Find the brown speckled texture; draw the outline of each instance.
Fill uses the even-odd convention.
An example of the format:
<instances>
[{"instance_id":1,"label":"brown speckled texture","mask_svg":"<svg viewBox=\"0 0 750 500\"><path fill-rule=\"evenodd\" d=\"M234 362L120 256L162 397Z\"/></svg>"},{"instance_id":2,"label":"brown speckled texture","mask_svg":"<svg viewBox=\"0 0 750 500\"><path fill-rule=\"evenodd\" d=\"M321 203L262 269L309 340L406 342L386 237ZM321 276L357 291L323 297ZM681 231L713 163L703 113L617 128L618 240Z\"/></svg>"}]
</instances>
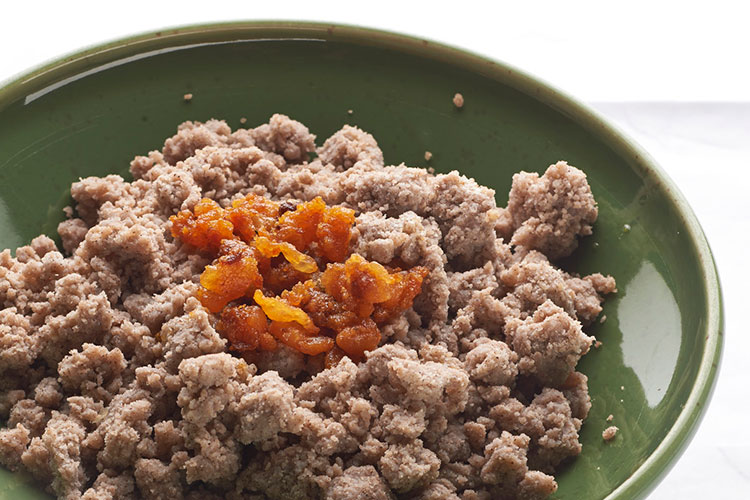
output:
<instances>
[{"instance_id":1,"label":"brown speckled texture","mask_svg":"<svg viewBox=\"0 0 750 500\"><path fill-rule=\"evenodd\" d=\"M59 226L65 255L44 235L16 252L0 252L0 417L9 424L0 433L0 463L12 470L26 469L59 498L390 499L400 497L431 499L546 498L557 488L552 475L559 464L581 452L577 434L590 408L586 377L574 369L594 340L582 330L600 314L602 297L616 288L611 276L571 276L550 262L575 250L578 237L588 235L598 212L583 172L560 161L543 175L520 173L514 179L508 208L497 208L493 191L455 172L438 175L402 165L386 167L374 137L348 125L319 146L304 125L277 114L266 125L233 131L222 121L183 124L163 148L131 162L132 183L117 176L84 179L71 186L76 214ZM208 196L224 205L251 192L279 199L308 200L320 195L329 204L345 204L358 212L351 250L379 263L426 267L431 271L412 309L383 328L383 344L358 365L345 358L336 367L317 373L286 348L266 355L253 366L230 354L214 327L216 319L194 299L200 273L209 261L170 238L168 217Z\"/></svg>"}]
</instances>

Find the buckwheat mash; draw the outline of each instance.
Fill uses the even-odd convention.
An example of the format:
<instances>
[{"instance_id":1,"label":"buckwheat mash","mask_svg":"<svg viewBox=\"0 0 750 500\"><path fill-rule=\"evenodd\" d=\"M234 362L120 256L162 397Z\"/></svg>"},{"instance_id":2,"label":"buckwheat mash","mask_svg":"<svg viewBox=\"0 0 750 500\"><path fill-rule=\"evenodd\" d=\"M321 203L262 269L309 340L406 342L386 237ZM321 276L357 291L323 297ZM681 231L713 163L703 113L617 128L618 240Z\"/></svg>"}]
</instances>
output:
<instances>
[{"instance_id":1,"label":"buckwheat mash","mask_svg":"<svg viewBox=\"0 0 750 500\"><path fill-rule=\"evenodd\" d=\"M192 498L197 499L542 499L557 490L554 474L560 464L582 452L578 434L590 407L586 376L574 370L595 339L583 331L599 316L603 296L616 290L614 278L598 274L579 276L561 270L553 263L575 251L579 237L591 234L598 211L584 173L560 160L541 175L522 172L514 175L507 208L496 207L495 192L456 172L435 175L422 168L387 166L374 137L348 125L321 143L302 123L275 114L267 125L233 131L224 121L185 122L161 149L131 161L132 182L115 175L80 180L71 186L74 206L59 227L62 249L42 235L25 247L0 253L0 421L0 463L12 471L26 471L60 499Z\"/></svg>"}]
</instances>

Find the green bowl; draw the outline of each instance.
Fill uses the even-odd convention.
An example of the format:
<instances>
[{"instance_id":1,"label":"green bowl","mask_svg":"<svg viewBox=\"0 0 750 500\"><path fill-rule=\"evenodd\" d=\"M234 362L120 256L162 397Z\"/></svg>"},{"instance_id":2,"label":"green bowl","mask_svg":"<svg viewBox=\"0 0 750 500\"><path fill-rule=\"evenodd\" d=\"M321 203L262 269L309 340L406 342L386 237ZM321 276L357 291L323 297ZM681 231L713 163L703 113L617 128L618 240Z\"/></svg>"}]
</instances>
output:
<instances>
[{"instance_id":1,"label":"green bowl","mask_svg":"<svg viewBox=\"0 0 750 500\"><path fill-rule=\"evenodd\" d=\"M247 116L247 127L266 121L273 112L282 112L303 122L322 139L349 122L374 134L385 154L386 162L425 167L424 151L434 153L429 165L440 171L457 170L496 190L499 204L505 204L512 174L520 170L540 171L561 158L585 170L601 211L592 236L584 239L574 257L563 263L564 268L582 273L601 272L616 276L619 292L605 303L606 320L591 331L604 345L586 356L579 366L589 377L593 407L580 435L584 452L559 473L557 499L643 498L664 476L688 443L708 403L720 359L723 326L720 287L709 247L692 210L670 180L640 148L586 107L512 67L430 41L356 27L292 22L243 22L164 30L95 47L53 62L7 83L0 91L0 248L21 246L41 232L53 236L70 200L69 185L80 177L127 172L131 157L158 148L183 120L226 119L234 129ZM0 499L19 499L44 497L22 477L0 469ZM609 445L600 437L610 413L621 432ZM464 94L466 105L459 111L451 104L455 91ZM183 100L184 93L194 94L191 102Z\"/></svg>"}]
</instances>

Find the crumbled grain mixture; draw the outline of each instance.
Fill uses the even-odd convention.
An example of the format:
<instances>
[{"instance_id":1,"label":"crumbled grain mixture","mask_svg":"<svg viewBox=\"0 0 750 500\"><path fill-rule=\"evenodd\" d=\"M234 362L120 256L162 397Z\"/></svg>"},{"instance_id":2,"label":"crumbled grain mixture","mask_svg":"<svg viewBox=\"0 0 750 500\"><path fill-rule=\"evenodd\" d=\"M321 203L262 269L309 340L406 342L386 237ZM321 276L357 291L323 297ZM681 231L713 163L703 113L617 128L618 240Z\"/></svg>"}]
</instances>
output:
<instances>
[{"instance_id":1,"label":"crumbled grain mixture","mask_svg":"<svg viewBox=\"0 0 750 500\"><path fill-rule=\"evenodd\" d=\"M462 108L464 104L464 98L462 94L460 93L456 93L453 98L453 103L456 108Z\"/></svg>"},{"instance_id":2,"label":"crumbled grain mixture","mask_svg":"<svg viewBox=\"0 0 750 500\"><path fill-rule=\"evenodd\" d=\"M606 441L610 441L615 438L616 435L619 430L620 429L616 426L611 426L607 428L602 432L602 438Z\"/></svg>"},{"instance_id":3,"label":"crumbled grain mixture","mask_svg":"<svg viewBox=\"0 0 750 500\"><path fill-rule=\"evenodd\" d=\"M187 93L183 95L183 97L184 101L188 102L192 100L193 96L193 94L191 93Z\"/></svg>"},{"instance_id":4,"label":"crumbled grain mixture","mask_svg":"<svg viewBox=\"0 0 750 500\"><path fill-rule=\"evenodd\" d=\"M423 169L386 165L374 137L348 125L318 146L305 125L278 114L267 125L233 131L223 121L185 122L161 149L131 162L132 183L116 175L83 179L71 187L76 213L58 226L63 250L43 235L15 252L0 252L0 418L8 422L0 432L0 463L11 470L26 470L58 498L108 499L113 498L289 499L412 498L432 499L545 498L558 488L552 475L560 463L581 453L578 433L591 405L585 376L574 369L594 340L582 330L600 314L603 295L615 291L614 279L600 275L576 276L561 270L550 262L575 250L578 236L589 234L598 212L583 172L560 161L542 175L521 173L514 176L508 208L496 207L494 192L457 173L432 175ZM294 205L316 199L356 211L348 252L392 268L425 267L425 279L412 307L380 326L380 344L356 363L346 355L328 369L281 342L275 350L260 350L251 364L229 349L231 343L217 331L220 318L199 301L200 276L213 259L171 235L171 217L209 198L225 209L251 194Z\"/></svg>"},{"instance_id":5,"label":"crumbled grain mixture","mask_svg":"<svg viewBox=\"0 0 750 500\"><path fill-rule=\"evenodd\" d=\"M433 155L432 152L428 151L425 151L424 156L424 157L426 161L430 161L431 160Z\"/></svg>"}]
</instances>

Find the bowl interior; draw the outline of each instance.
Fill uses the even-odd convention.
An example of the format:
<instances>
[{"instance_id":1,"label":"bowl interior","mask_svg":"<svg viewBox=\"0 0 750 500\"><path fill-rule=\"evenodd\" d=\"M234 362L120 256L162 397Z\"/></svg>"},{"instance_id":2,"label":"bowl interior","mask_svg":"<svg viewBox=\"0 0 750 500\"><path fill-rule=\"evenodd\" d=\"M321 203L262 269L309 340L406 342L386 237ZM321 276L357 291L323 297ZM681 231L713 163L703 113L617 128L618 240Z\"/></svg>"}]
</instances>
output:
<instances>
[{"instance_id":1,"label":"bowl interior","mask_svg":"<svg viewBox=\"0 0 750 500\"><path fill-rule=\"evenodd\" d=\"M80 177L116 173L126 175L132 157L159 148L181 121L223 118L235 129L245 116L249 127L266 121L273 112L282 112L305 123L322 140L348 122L374 134L388 162L426 167L424 152L434 153L429 165L440 171L457 170L496 190L498 203L505 204L512 174L520 170L540 171L561 158L585 170L601 211L592 236L584 239L578 251L562 267L579 273L601 272L616 276L619 292L605 303L606 320L589 331L604 343L585 357L578 368L589 376L593 407L581 433L583 453L559 474L558 499L595 498L613 497L643 495L665 470L680 447L679 442L656 460L646 461L669 433L684 442L700 413L688 400L700 389L699 404L705 402L716 353L717 298L710 291L718 285L705 275L711 257L696 239L696 228L662 178L606 128L585 120L552 97L548 88L518 76L511 69L426 42L349 28L305 25L257 24L175 30L107 46L41 70L0 91L0 248L21 246L41 232L54 236L63 208L70 203L69 185ZM0 470L0 499L41 497L22 477ZM611 413L621 433L608 445L600 436ZM456 111L450 98L461 91L467 104ZM185 103L184 93L193 93L193 100Z\"/></svg>"}]
</instances>

